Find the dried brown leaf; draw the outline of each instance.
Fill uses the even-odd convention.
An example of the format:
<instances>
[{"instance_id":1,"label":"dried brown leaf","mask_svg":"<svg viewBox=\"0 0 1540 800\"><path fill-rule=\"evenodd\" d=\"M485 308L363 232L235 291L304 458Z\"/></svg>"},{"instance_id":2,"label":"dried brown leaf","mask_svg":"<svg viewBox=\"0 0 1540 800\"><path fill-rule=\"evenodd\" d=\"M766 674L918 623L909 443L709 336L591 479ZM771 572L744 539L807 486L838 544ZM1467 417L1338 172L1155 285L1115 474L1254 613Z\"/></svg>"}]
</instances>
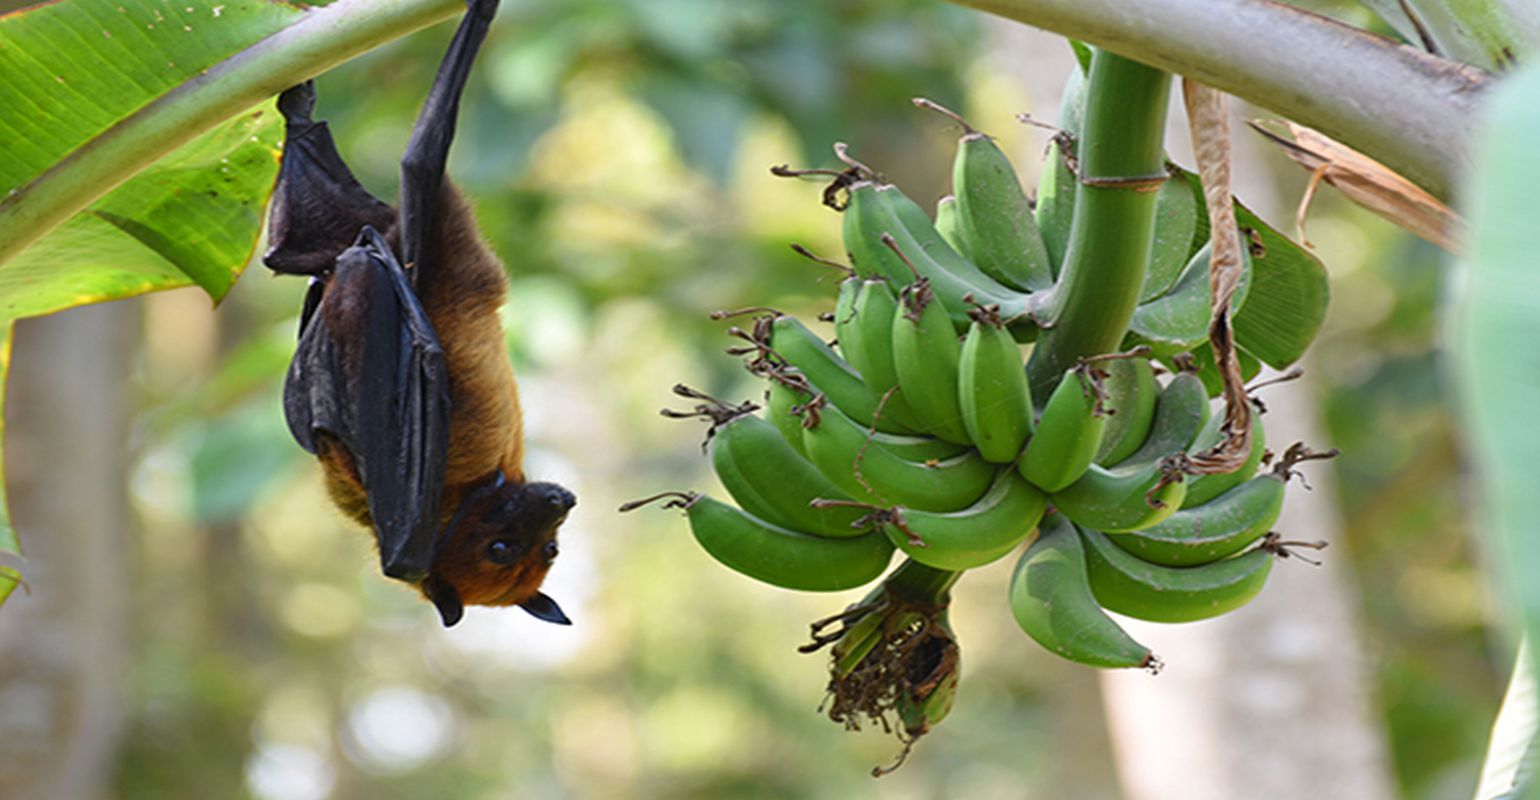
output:
<instances>
[{"instance_id":1,"label":"dried brown leaf","mask_svg":"<svg viewBox=\"0 0 1540 800\"><path fill-rule=\"evenodd\" d=\"M1302 199L1298 217L1299 235L1303 242L1303 221L1316 187L1321 181L1334 186L1355 203L1451 253L1458 253L1465 229L1464 221L1445 204L1380 163L1312 129L1286 121L1282 122L1287 134L1274 133L1258 121L1251 121L1251 126L1269 140L1279 145L1289 157L1314 174Z\"/></svg>"}]
</instances>

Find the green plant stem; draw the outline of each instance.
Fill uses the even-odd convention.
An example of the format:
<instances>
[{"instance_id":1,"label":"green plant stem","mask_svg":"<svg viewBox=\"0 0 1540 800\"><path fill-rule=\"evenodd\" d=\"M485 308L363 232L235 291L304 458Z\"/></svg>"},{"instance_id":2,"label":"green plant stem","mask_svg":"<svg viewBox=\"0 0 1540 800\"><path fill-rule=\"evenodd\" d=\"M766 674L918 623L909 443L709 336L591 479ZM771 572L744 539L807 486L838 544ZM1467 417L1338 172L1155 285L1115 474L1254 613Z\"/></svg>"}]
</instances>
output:
<instances>
[{"instance_id":1,"label":"green plant stem","mask_svg":"<svg viewBox=\"0 0 1540 800\"><path fill-rule=\"evenodd\" d=\"M13 256L141 170L230 117L272 97L281 91L391 40L453 16L464 8L464 0L341 0L331 5L310 10L303 19L213 67L141 108L85 144L44 173L0 202L0 264Z\"/></svg>"},{"instance_id":2,"label":"green plant stem","mask_svg":"<svg viewBox=\"0 0 1540 800\"><path fill-rule=\"evenodd\" d=\"M1034 398L1047 398L1065 370L1081 357L1114 351L1122 340L1139 297L1151 250L1157 190L1164 175L1163 136L1171 75L1103 50L1096 50L1089 75L1084 121L1078 149L1080 185L1076 189L1073 217L1061 275L1053 290L1051 325L1041 335L1027 367Z\"/></svg>"},{"instance_id":3,"label":"green plant stem","mask_svg":"<svg viewBox=\"0 0 1540 800\"><path fill-rule=\"evenodd\" d=\"M1088 42L1161 69L1191 77L1318 130L1378 160L1445 201L1466 173L1490 78L1484 71L1424 53L1313 13L1266 0L952 0L957 3Z\"/></svg>"},{"instance_id":4,"label":"green plant stem","mask_svg":"<svg viewBox=\"0 0 1540 800\"><path fill-rule=\"evenodd\" d=\"M910 559L906 561L884 581L883 586L889 593L904 600L925 604L945 605L948 601L950 590L963 573L959 571L942 570L930 567Z\"/></svg>"}]
</instances>

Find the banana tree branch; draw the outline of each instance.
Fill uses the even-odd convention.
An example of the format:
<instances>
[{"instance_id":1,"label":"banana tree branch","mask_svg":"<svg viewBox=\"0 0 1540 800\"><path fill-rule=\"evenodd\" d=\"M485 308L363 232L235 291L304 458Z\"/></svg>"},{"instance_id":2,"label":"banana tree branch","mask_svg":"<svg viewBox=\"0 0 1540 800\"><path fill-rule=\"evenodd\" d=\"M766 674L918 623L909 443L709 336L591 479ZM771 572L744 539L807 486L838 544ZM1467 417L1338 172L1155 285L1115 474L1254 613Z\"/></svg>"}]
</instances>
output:
<instances>
[{"instance_id":1,"label":"banana tree branch","mask_svg":"<svg viewBox=\"0 0 1540 800\"><path fill-rule=\"evenodd\" d=\"M303 19L208 69L206 73L166 93L85 144L32 181L0 200L0 264L147 166L222 122L287 88L388 41L453 16L464 8L464 0L339 0L333 4L309 11Z\"/></svg>"},{"instance_id":2,"label":"banana tree branch","mask_svg":"<svg viewBox=\"0 0 1540 800\"><path fill-rule=\"evenodd\" d=\"M1446 201L1469 166L1469 148L1491 77L1481 70L1427 54L1312 13L1266 0L951 0L964 5L1084 41L1138 61L1201 81L1323 132L1385 164Z\"/></svg>"}]
</instances>

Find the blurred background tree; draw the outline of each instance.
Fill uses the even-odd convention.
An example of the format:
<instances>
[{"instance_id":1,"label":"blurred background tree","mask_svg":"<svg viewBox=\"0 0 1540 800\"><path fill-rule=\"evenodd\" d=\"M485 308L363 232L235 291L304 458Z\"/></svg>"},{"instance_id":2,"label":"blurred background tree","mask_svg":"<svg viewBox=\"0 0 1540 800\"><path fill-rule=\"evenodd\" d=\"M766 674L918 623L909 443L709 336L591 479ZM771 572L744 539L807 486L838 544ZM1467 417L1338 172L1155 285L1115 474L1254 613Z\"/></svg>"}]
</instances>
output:
<instances>
[{"instance_id":1,"label":"blurred background tree","mask_svg":"<svg viewBox=\"0 0 1540 800\"><path fill-rule=\"evenodd\" d=\"M252 797L267 800L418 797L1119 797L1095 674L1046 655L1018 632L1001 604L1008 564L982 570L960 586L953 618L964 645L964 684L956 711L897 775L874 782L865 771L897 752L880 730L850 736L816 713L824 682L822 658L796 655L808 623L855 598L792 594L753 584L711 563L670 513L614 514L620 501L661 490L715 485L698 450L700 428L656 415L680 380L734 400L760 390L722 350L728 343L710 309L770 304L808 319L832 306L834 276L790 253L789 242L838 255L838 218L817 204L818 187L768 176L769 165L829 166L838 139L926 203L945 191L955 130L907 102L919 94L963 110L1033 173L1044 135L1012 121L1020 110L1051 121L1056 107L1031 91L1007 27L932 0L568 0L534 0L505 8L473 77L450 172L475 199L484 231L509 264L513 283L505 321L525 400L531 473L572 486L581 501L563 531L563 554L547 585L578 624L558 630L515 611L472 610L449 632L408 590L379 578L369 539L330 509L313 466L284 430L278 392L293 342L303 284L252 272L215 313L193 289L144 298L143 340L119 396L133 405L129 485L136 530L128 555L130 659L109 794L130 798ZM1325 554L1354 564L1364 641L1339 643L1367 657L1401 795L1419 800L1468 796L1505 666L1491 643L1492 612L1464 526L1457 449L1434 369L1435 305L1444 269L1439 254L1330 196L1318 203L1309 230L1334 279L1334 310L1310 361L1330 443L1345 450L1336 479L1348 547ZM380 50L319 79L320 108L361 180L383 197L393 194L399 155L449 31L442 26ZM1281 197L1295 197L1304 180L1278 159L1260 172ZM34 598L17 595L3 616L21 614ZM0 628L1 649L32 646ZM1150 737L1181 735L1179 718Z\"/></svg>"}]
</instances>

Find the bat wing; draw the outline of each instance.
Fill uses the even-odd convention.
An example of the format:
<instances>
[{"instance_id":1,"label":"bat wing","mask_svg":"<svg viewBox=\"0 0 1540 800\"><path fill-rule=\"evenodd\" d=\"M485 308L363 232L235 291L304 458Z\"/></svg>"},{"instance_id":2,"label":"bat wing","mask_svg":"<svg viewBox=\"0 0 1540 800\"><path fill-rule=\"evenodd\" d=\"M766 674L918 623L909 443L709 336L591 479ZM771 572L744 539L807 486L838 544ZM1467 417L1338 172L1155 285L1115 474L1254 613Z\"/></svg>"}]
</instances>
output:
<instances>
[{"instance_id":1,"label":"bat wing","mask_svg":"<svg viewBox=\"0 0 1540 800\"><path fill-rule=\"evenodd\" d=\"M318 452L318 434L329 436L345 448L365 493L385 575L416 583L428 573L434 554L449 438L450 404L447 373L437 336L390 247L372 227L365 227L354 246L343 251L302 331L298 348L286 378L283 406L292 435L308 452Z\"/></svg>"},{"instance_id":2,"label":"bat wing","mask_svg":"<svg viewBox=\"0 0 1540 800\"><path fill-rule=\"evenodd\" d=\"M265 265L279 273L318 275L331 270L341 252L353 242L366 224L386 232L396 221L397 211L365 190L341 158L326 123L311 119L316 97L312 82L306 82L284 91L277 104L286 121L285 145L269 219L269 248L263 258Z\"/></svg>"}]
</instances>

